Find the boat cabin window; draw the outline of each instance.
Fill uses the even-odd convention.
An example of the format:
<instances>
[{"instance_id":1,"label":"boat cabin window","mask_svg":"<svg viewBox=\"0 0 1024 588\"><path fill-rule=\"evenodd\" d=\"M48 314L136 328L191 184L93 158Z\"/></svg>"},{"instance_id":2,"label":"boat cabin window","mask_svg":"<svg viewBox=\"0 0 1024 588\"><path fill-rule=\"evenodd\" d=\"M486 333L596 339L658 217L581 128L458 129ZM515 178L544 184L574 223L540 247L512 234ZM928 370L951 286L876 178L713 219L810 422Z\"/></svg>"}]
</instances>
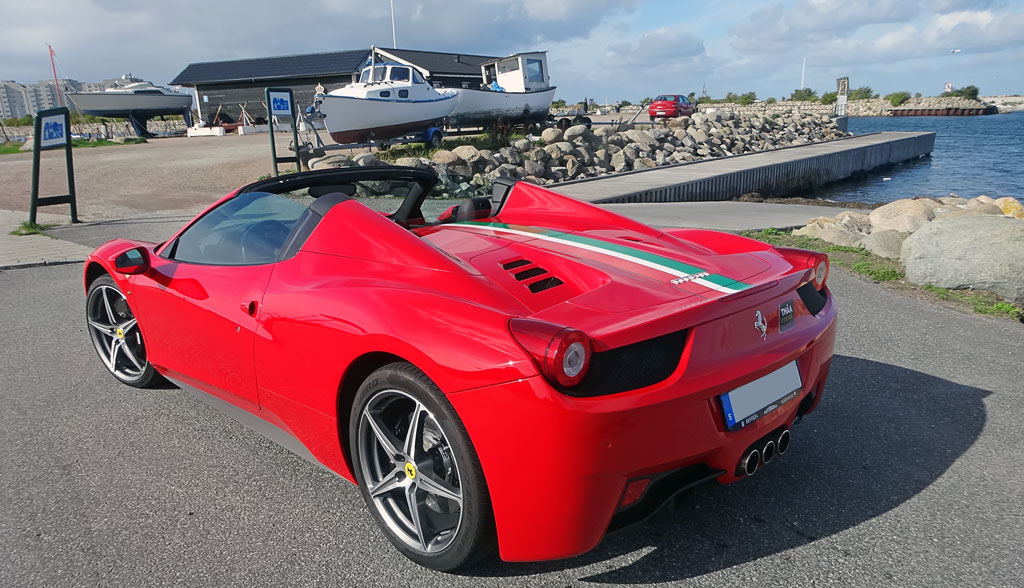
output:
<instances>
[{"instance_id":1,"label":"boat cabin window","mask_svg":"<svg viewBox=\"0 0 1024 588\"><path fill-rule=\"evenodd\" d=\"M421 84L425 83L425 81L420 74L418 70L412 70L412 79L413 83L417 84Z\"/></svg>"},{"instance_id":2,"label":"boat cabin window","mask_svg":"<svg viewBox=\"0 0 1024 588\"><path fill-rule=\"evenodd\" d=\"M410 77L410 73L409 68L403 67L392 67L390 71L390 75L389 79L392 81L409 81Z\"/></svg>"},{"instance_id":3,"label":"boat cabin window","mask_svg":"<svg viewBox=\"0 0 1024 588\"><path fill-rule=\"evenodd\" d=\"M527 80L530 82L535 82L544 83L544 78L543 64L542 60L536 59L526 59L526 66Z\"/></svg>"},{"instance_id":4,"label":"boat cabin window","mask_svg":"<svg viewBox=\"0 0 1024 588\"><path fill-rule=\"evenodd\" d=\"M391 94L390 90L386 90L379 92L379 96L383 98L387 98L391 96Z\"/></svg>"},{"instance_id":5,"label":"boat cabin window","mask_svg":"<svg viewBox=\"0 0 1024 588\"><path fill-rule=\"evenodd\" d=\"M359 81L361 83L367 83L373 81L381 81L385 80L386 68L385 66L376 66L373 68L367 67L362 70ZM374 71L374 75L372 81L370 76L372 68Z\"/></svg>"},{"instance_id":6,"label":"boat cabin window","mask_svg":"<svg viewBox=\"0 0 1024 588\"><path fill-rule=\"evenodd\" d=\"M402 98L408 98L409 96L409 91L406 89L400 89L399 92L399 97Z\"/></svg>"},{"instance_id":7,"label":"boat cabin window","mask_svg":"<svg viewBox=\"0 0 1024 588\"><path fill-rule=\"evenodd\" d=\"M517 71L519 68L519 64L518 59L510 59L499 62L498 67L498 73L501 74L513 71Z\"/></svg>"}]
</instances>

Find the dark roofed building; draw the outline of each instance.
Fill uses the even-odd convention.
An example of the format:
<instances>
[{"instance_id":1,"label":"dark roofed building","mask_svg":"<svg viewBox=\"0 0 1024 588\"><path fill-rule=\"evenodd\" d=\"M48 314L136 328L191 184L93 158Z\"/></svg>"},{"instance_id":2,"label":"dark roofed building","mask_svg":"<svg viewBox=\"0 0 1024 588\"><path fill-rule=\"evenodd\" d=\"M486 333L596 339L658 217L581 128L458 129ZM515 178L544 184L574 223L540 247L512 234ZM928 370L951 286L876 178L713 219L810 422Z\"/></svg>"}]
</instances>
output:
<instances>
[{"instance_id":1,"label":"dark roofed building","mask_svg":"<svg viewBox=\"0 0 1024 588\"><path fill-rule=\"evenodd\" d=\"M264 89L269 86L292 88L299 108L311 104L316 86L321 85L329 91L358 80L359 70L369 62L370 49L355 50L189 64L170 84L192 88L195 93L201 119L210 123L216 114L225 122L234 122L241 117L240 105L244 105L251 117L265 118ZM377 49L377 59L383 61L393 60L416 67L435 87L458 87L479 85L483 81L479 65L494 57L401 49Z\"/></svg>"}]
</instances>

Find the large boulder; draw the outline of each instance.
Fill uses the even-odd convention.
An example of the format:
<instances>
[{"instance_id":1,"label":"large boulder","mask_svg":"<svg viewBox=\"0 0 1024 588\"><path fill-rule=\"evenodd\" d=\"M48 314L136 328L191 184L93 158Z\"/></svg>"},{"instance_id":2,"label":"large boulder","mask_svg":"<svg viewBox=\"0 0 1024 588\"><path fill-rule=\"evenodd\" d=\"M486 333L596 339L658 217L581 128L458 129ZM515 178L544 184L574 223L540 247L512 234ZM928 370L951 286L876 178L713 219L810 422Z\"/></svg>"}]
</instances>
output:
<instances>
[{"instance_id":1,"label":"large boulder","mask_svg":"<svg viewBox=\"0 0 1024 588\"><path fill-rule=\"evenodd\" d=\"M882 206L871 211L869 218L874 230L893 230L903 232L912 233L925 225L935 217L931 202L924 202L918 199L901 199Z\"/></svg>"},{"instance_id":2,"label":"large boulder","mask_svg":"<svg viewBox=\"0 0 1024 588\"><path fill-rule=\"evenodd\" d=\"M971 288L989 290L1016 304L1024 304L1024 223L1004 216L984 215L980 216L939 219L923 227L908 237L902 245L900 259L905 264L907 280L917 284L926 284L955 289Z\"/></svg>"},{"instance_id":3,"label":"large boulder","mask_svg":"<svg viewBox=\"0 0 1024 588\"><path fill-rule=\"evenodd\" d=\"M573 142L573 141L582 137L585 138L590 134L590 132L586 125L581 124L570 127L564 131L563 136L564 141Z\"/></svg>"},{"instance_id":4,"label":"large boulder","mask_svg":"<svg viewBox=\"0 0 1024 588\"><path fill-rule=\"evenodd\" d=\"M864 235L837 223L827 224L821 229L819 238L827 242L846 247L859 247Z\"/></svg>"},{"instance_id":5,"label":"large boulder","mask_svg":"<svg viewBox=\"0 0 1024 588\"><path fill-rule=\"evenodd\" d=\"M435 152L432 157L432 161L437 164L446 165L453 165L461 162L459 156L451 151L442 149Z\"/></svg>"},{"instance_id":6,"label":"large boulder","mask_svg":"<svg viewBox=\"0 0 1024 588\"><path fill-rule=\"evenodd\" d=\"M1003 214L1013 217L1019 220L1024 220L1024 204L1015 198L1011 197L1003 197L995 200L994 205L1000 207Z\"/></svg>"},{"instance_id":7,"label":"large boulder","mask_svg":"<svg viewBox=\"0 0 1024 588\"><path fill-rule=\"evenodd\" d=\"M892 230L883 230L881 231L875 231L863 237L859 245L871 253L889 259L899 259L902 245L905 240L910 234Z\"/></svg>"},{"instance_id":8,"label":"large boulder","mask_svg":"<svg viewBox=\"0 0 1024 588\"><path fill-rule=\"evenodd\" d=\"M313 159L308 162L308 165L311 170L352 167L356 165L348 155L336 154Z\"/></svg>"},{"instance_id":9,"label":"large boulder","mask_svg":"<svg viewBox=\"0 0 1024 588\"><path fill-rule=\"evenodd\" d=\"M953 218L991 215L1002 216L1003 212L998 206L991 204L979 204L972 207L954 210L941 215L941 218Z\"/></svg>"},{"instance_id":10,"label":"large boulder","mask_svg":"<svg viewBox=\"0 0 1024 588\"><path fill-rule=\"evenodd\" d=\"M638 129L633 129L624 132L629 141L640 145L643 149L653 151L658 145L658 141L651 134L646 131Z\"/></svg>"},{"instance_id":11,"label":"large boulder","mask_svg":"<svg viewBox=\"0 0 1024 588\"><path fill-rule=\"evenodd\" d=\"M471 164L475 162L481 157L478 149L471 145L461 145L451 150L454 154L464 161Z\"/></svg>"},{"instance_id":12,"label":"large boulder","mask_svg":"<svg viewBox=\"0 0 1024 588\"><path fill-rule=\"evenodd\" d=\"M561 130L557 128L552 127L544 130L541 135L541 138L544 143L549 145L563 140L563 134Z\"/></svg>"}]
</instances>

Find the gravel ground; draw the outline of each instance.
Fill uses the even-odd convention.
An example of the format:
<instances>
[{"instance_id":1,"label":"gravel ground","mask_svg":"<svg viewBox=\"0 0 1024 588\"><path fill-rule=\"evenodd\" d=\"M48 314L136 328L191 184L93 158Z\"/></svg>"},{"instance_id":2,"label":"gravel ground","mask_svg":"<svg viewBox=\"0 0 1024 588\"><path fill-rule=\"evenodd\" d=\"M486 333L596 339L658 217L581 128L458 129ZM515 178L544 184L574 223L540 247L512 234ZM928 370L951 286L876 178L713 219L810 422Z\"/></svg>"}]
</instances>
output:
<instances>
[{"instance_id":1,"label":"gravel ground","mask_svg":"<svg viewBox=\"0 0 1024 588\"><path fill-rule=\"evenodd\" d=\"M819 410L794 429L792 451L755 476L730 486L701 488L694 503L677 508L674 518L655 521L633 534L606 539L594 552L570 560L531 564L507 564L492 560L462 575L433 574L400 557L374 526L354 486L298 458L178 390L137 391L115 383L96 358L83 327L80 265L0 271L0 288L7 303L0 324L9 342L0 358L0 530L0 586L364 586L560 586L592 584L718 586L1013 586L1024 563L1024 471L1018 465L1024 438L1020 367L1024 353L1024 330L1020 325L925 304L836 270L831 282L840 307L840 328L831 379ZM163 220L141 227L112 222L106 235L151 233Z\"/></svg>"}]
</instances>

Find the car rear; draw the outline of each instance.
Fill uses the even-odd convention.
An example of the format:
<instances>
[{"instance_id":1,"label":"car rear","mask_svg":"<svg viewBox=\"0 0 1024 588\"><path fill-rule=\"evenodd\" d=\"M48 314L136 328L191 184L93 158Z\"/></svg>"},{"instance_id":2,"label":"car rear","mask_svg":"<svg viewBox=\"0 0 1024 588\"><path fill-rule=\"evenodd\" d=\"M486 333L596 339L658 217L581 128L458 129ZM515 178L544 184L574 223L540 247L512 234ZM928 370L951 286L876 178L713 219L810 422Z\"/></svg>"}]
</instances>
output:
<instances>
[{"instance_id":1,"label":"car rear","mask_svg":"<svg viewBox=\"0 0 1024 588\"><path fill-rule=\"evenodd\" d=\"M655 98L650 105L648 111L649 115L652 120L656 118L663 118L676 117L682 114L681 106L679 97L675 95L662 95Z\"/></svg>"},{"instance_id":2,"label":"car rear","mask_svg":"<svg viewBox=\"0 0 1024 588\"><path fill-rule=\"evenodd\" d=\"M513 325L512 334L537 361L539 375L502 385L450 394L449 399L464 421L478 453L491 491L502 559L516 561L552 559L577 555L594 547L606 533L639 522L680 490L714 480L725 484L753 474L788 449L790 429L796 419L812 411L821 397L834 347L836 309L826 284L828 262L812 253L788 250L779 253L794 263L793 271L767 278L745 290L652 318L651 313L629 313L617 319L633 333L630 341L608 348L596 339L586 359L588 377L561 379L558 369L575 370L580 363L570 358L570 331L543 333ZM558 307L577 313L568 302ZM552 337L547 345L536 342L546 336Z\"/></svg>"}]
</instances>

